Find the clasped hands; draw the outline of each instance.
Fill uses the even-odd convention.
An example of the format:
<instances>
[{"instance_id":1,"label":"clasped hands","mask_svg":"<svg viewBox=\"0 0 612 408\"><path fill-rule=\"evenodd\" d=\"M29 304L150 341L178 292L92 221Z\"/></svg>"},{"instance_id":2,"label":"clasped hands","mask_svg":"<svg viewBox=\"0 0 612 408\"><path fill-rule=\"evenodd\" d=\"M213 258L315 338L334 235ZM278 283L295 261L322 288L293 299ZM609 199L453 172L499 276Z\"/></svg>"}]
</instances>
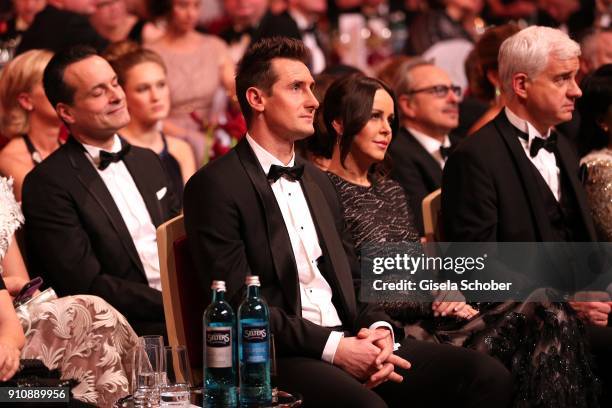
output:
<instances>
[{"instance_id":1,"label":"clasped hands","mask_svg":"<svg viewBox=\"0 0 612 408\"><path fill-rule=\"evenodd\" d=\"M366 387L373 388L388 380L396 382L403 382L403 377L395 371L395 367L407 369L411 366L409 362L393 353L393 338L389 329L380 327L373 330L362 328L355 337L346 337L342 338L337 348L333 363L359 380L364 382Z\"/></svg>"}]
</instances>

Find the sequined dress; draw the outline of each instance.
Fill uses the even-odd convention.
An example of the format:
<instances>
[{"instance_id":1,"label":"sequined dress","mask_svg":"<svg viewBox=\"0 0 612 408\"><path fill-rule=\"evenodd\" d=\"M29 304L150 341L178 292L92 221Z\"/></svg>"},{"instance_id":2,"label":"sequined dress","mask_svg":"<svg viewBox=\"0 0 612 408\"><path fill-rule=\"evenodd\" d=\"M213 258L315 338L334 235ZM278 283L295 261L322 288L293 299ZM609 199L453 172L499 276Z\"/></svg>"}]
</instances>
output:
<instances>
[{"instance_id":1,"label":"sequined dress","mask_svg":"<svg viewBox=\"0 0 612 408\"><path fill-rule=\"evenodd\" d=\"M480 304L473 305L481 311L478 316L466 321L453 318L433 318L430 302L382 302L382 306L392 318L403 324L406 335L416 339L464 347L488 354L500 360L512 373L515 380L515 394L512 408L598 408L599 383L592 371L591 357L585 342L584 328L569 305L549 302L545 291L532 293L531 298L522 303L513 302ZM339 195L348 229L351 233L357 252L366 242L414 242L419 240L403 190L395 181L383 179L373 180L371 188L353 184L332 173L328 173Z\"/></svg>"},{"instance_id":2,"label":"sequined dress","mask_svg":"<svg viewBox=\"0 0 612 408\"><path fill-rule=\"evenodd\" d=\"M64 297L40 303L29 308L27 315L19 315L26 337L26 342L21 354L21 358L39 359L50 369L60 369L62 379L75 379L77 384L71 391L76 399L102 407L111 407L116 400L128 394L133 364L130 360L130 352L137 342L137 337L124 316L98 296L80 295ZM12 188L12 181L0 176L0 275L4 272L2 268L2 262L15 232L24 221L21 210L13 195Z\"/></svg>"},{"instance_id":3,"label":"sequined dress","mask_svg":"<svg viewBox=\"0 0 612 408\"><path fill-rule=\"evenodd\" d=\"M581 162L586 165L587 171L587 177L585 183L585 188L595 224L600 240L605 241L612 241L612 150L606 148L591 153L583 158Z\"/></svg>"}]
</instances>

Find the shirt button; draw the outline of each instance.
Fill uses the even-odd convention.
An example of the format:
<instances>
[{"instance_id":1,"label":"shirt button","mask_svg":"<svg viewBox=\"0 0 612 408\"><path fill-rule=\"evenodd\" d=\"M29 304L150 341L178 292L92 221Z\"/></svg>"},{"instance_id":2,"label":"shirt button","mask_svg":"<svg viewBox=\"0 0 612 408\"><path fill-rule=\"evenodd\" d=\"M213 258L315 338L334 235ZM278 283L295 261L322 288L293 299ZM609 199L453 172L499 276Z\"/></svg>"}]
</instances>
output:
<instances>
[{"instance_id":1,"label":"shirt button","mask_svg":"<svg viewBox=\"0 0 612 408\"><path fill-rule=\"evenodd\" d=\"M302 230L305 228L302 226L299 228Z\"/></svg>"},{"instance_id":2,"label":"shirt button","mask_svg":"<svg viewBox=\"0 0 612 408\"><path fill-rule=\"evenodd\" d=\"M291 196L291 193L288 193L288 196Z\"/></svg>"}]
</instances>

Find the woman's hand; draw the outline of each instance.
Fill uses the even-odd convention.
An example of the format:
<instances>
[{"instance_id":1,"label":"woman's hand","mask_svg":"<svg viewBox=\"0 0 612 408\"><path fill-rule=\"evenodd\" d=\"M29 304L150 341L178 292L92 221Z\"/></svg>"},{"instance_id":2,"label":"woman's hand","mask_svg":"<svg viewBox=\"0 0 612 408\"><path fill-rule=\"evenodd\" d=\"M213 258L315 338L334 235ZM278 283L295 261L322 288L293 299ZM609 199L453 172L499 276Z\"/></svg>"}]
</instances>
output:
<instances>
[{"instance_id":1,"label":"woman's hand","mask_svg":"<svg viewBox=\"0 0 612 408\"><path fill-rule=\"evenodd\" d=\"M453 316L465 319L468 319L478 314L478 311L469 305L464 302L433 302L432 307L433 312L435 317L442 316Z\"/></svg>"},{"instance_id":2,"label":"woman's hand","mask_svg":"<svg viewBox=\"0 0 612 408\"><path fill-rule=\"evenodd\" d=\"M13 377L19 368L20 362L20 350L16 347L8 343L3 342L0 338L0 381L6 381Z\"/></svg>"}]
</instances>

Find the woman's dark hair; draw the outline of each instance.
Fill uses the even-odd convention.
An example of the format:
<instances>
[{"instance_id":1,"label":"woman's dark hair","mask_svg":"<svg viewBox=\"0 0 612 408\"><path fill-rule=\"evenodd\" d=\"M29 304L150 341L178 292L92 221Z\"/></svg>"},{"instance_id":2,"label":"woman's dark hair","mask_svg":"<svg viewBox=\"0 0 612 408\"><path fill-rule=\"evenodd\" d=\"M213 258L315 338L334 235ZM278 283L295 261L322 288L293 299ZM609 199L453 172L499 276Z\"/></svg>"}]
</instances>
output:
<instances>
[{"instance_id":1,"label":"woman's dark hair","mask_svg":"<svg viewBox=\"0 0 612 408\"><path fill-rule=\"evenodd\" d=\"M314 122L314 134L307 138L296 141L295 146L303 157L310 159L314 156L331 159L333 151L334 138L329 135L323 117L322 109L317 109ZM363 74L360 70L354 67L346 65L335 65L328 68L315 77L315 84L313 90L316 99L322 103L326 93L332 83L341 78L353 74Z\"/></svg>"},{"instance_id":2,"label":"woman's dark hair","mask_svg":"<svg viewBox=\"0 0 612 408\"><path fill-rule=\"evenodd\" d=\"M577 101L577 108L580 114L579 150L581 155L587 154L591 151L601 149L607 146L610 142L608 133L604 131L598 123L606 115L612 104L612 64L608 64L602 66L598 69L584 78L581 83L581 87L583 94Z\"/></svg>"},{"instance_id":3,"label":"woman's dark hair","mask_svg":"<svg viewBox=\"0 0 612 408\"><path fill-rule=\"evenodd\" d=\"M172 9L172 0L147 0L147 10L151 18L156 18L165 16L169 15Z\"/></svg>"},{"instance_id":4,"label":"woman's dark hair","mask_svg":"<svg viewBox=\"0 0 612 408\"><path fill-rule=\"evenodd\" d=\"M391 127L394 136L399 128L398 110L394 93L390 87L380 80L358 74L354 74L340 79L334 82L327 91L323 104L323 116L328 133L339 145L341 162L343 166L355 137L365 126L371 117L374 98L376 91L383 89L391 96L394 102L394 115ZM343 128L343 132L340 136L333 127L333 120L340 122Z\"/></svg>"}]
</instances>

